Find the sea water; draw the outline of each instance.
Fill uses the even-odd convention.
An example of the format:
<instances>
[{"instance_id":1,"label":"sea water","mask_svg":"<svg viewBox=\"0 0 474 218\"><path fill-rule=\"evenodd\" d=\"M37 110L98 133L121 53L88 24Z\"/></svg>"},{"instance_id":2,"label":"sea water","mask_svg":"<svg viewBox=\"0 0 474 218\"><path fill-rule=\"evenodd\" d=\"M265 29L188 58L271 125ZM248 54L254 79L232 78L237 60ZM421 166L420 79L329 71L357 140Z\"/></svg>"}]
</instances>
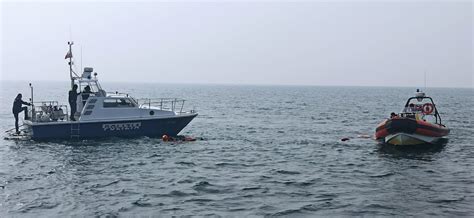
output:
<instances>
[{"instance_id":1,"label":"sea water","mask_svg":"<svg viewBox=\"0 0 474 218\"><path fill-rule=\"evenodd\" d=\"M356 137L360 135L373 135L377 124L394 112L399 112L408 98L414 94L416 88L363 87L262 86L102 83L107 91L127 92L136 97L177 97L187 99L187 108L197 110L199 114L180 134L203 138L194 142L164 142L158 138L141 137L130 139L114 138L98 140L41 142L0 140L0 216L51 216L74 215L96 216L107 215L220 215L224 216L267 215L310 216L315 215L363 215L474 216L474 166L473 89L427 88L423 90L434 99L444 123L451 129L448 142L437 147L420 149L401 149L379 145L371 139ZM28 82L1 82L0 128L2 132L15 126L11 108L17 92L22 92L25 101L30 97ZM35 82L35 101L56 100L66 104L69 82ZM339 139L347 137L351 140L343 142Z\"/></svg>"}]
</instances>

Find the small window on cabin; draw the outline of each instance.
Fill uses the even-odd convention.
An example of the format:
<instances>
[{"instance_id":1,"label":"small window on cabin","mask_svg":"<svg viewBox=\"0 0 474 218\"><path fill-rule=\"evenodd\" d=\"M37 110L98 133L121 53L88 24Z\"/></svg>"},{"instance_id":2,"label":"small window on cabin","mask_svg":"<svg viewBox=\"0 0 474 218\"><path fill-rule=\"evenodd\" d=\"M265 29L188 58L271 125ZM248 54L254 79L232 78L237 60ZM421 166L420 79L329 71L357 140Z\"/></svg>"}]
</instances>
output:
<instances>
[{"instance_id":1,"label":"small window on cabin","mask_svg":"<svg viewBox=\"0 0 474 218\"><path fill-rule=\"evenodd\" d=\"M128 99L124 98L116 98L112 99L105 99L103 103L103 107L106 108L125 108L132 107L136 106Z\"/></svg>"},{"instance_id":2,"label":"small window on cabin","mask_svg":"<svg viewBox=\"0 0 474 218\"><path fill-rule=\"evenodd\" d=\"M95 105L89 105L85 108L88 109L90 110L93 109Z\"/></svg>"},{"instance_id":3,"label":"small window on cabin","mask_svg":"<svg viewBox=\"0 0 474 218\"><path fill-rule=\"evenodd\" d=\"M89 99L89 103L92 104L97 102L97 99L95 98L93 99Z\"/></svg>"},{"instance_id":4,"label":"small window on cabin","mask_svg":"<svg viewBox=\"0 0 474 218\"><path fill-rule=\"evenodd\" d=\"M85 110L84 115L88 115L92 114L92 111L86 111Z\"/></svg>"}]
</instances>

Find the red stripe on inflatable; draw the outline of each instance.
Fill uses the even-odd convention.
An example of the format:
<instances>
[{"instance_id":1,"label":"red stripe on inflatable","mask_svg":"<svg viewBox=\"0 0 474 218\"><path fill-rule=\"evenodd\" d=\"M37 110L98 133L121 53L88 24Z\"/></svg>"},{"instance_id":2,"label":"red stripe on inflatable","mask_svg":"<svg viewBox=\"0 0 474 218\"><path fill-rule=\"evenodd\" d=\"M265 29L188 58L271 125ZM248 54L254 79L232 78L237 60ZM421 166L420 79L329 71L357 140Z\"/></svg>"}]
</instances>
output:
<instances>
[{"instance_id":1,"label":"red stripe on inflatable","mask_svg":"<svg viewBox=\"0 0 474 218\"><path fill-rule=\"evenodd\" d=\"M376 139L383 138L387 136L388 135L388 131L386 129L382 129L378 131L377 131L375 135L376 137Z\"/></svg>"}]
</instances>

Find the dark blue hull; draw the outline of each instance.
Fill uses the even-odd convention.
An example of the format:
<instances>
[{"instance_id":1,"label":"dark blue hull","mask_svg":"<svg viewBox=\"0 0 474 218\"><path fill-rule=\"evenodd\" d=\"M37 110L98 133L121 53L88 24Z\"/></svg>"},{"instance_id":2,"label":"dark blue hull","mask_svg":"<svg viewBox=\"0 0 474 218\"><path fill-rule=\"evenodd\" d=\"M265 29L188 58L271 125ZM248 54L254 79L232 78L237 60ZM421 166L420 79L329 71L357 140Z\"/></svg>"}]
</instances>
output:
<instances>
[{"instance_id":1,"label":"dark blue hull","mask_svg":"<svg viewBox=\"0 0 474 218\"><path fill-rule=\"evenodd\" d=\"M175 136L190 123L197 114L193 114L188 116L180 116L169 118L145 119L141 119L121 121L107 121L85 122L78 121L74 122L43 123L30 125L32 133L32 139L35 140L58 139L82 139L95 138L118 137L135 137L140 136L157 137L161 137L164 135Z\"/></svg>"}]
</instances>

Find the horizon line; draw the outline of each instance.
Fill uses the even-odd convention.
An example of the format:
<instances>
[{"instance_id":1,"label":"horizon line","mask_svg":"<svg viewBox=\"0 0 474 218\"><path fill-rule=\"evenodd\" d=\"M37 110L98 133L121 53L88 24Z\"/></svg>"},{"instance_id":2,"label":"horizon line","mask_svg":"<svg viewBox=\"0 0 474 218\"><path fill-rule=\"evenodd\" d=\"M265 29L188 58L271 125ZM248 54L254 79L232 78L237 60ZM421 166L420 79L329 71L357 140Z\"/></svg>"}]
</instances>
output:
<instances>
[{"instance_id":1,"label":"horizon line","mask_svg":"<svg viewBox=\"0 0 474 218\"><path fill-rule=\"evenodd\" d=\"M234 86L286 86L309 87L372 87L401 88L453 88L470 89L474 89L474 85L470 86L452 87L454 86L426 86L422 85L418 86L405 86L395 85L391 86L371 85L352 85L330 84L326 85L320 84L288 84L274 83L276 84L270 83L231 83L219 82L215 83L209 82L208 83L204 82L198 82L194 83L190 82L166 82L144 81L130 81L114 80L110 80L107 82L116 83L121 83L144 84L158 84L181 85L211 85ZM0 82L24 82L28 83L37 82L69 82L69 80L41 80L35 79L30 81L19 79L21 80L5 80L0 78Z\"/></svg>"}]
</instances>

